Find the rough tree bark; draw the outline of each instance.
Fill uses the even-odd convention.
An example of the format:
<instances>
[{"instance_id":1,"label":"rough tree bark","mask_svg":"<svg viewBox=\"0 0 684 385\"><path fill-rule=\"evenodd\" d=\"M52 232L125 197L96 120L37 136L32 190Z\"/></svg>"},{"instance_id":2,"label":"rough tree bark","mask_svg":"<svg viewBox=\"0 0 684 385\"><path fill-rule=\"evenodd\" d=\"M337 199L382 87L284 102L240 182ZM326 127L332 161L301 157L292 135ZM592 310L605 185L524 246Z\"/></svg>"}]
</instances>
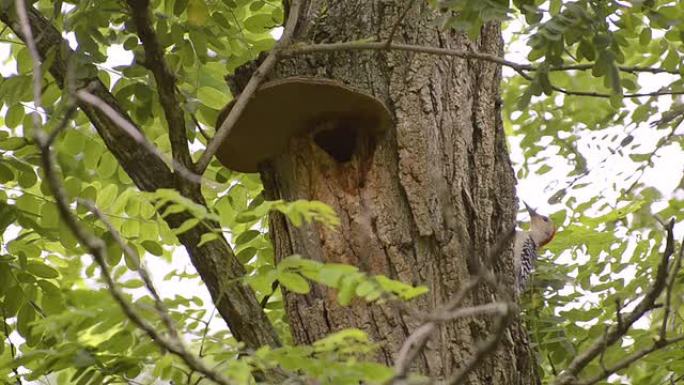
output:
<instances>
[{"instance_id":1,"label":"rough tree bark","mask_svg":"<svg viewBox=\"0 0 684 385\"><path fill-rule=\"evenodd\" d=\"M261 170L267 196L272 199L315 199L333 206L343 223L337 232L315 225L294 228L281 214L271 215L270 228L278 259L296 253L317 261L350 263L371 274L383 274L402 281L430 286L430 294L410 305L424 312L446 302L471 275L498 238L515 225L515 180L507 151L500 115L499 95L500 69L493 63L404 52L362 51L313 54L280 61L272 78L302 75L336 79L381 98L395 115L395 127L376 143L370 143L348 163L338 163L308 137L292 138L288 150ZM357 302L346 308L336 304L334 292L317 286L307 295L286 294L286 308L296 343L308 343L345 327L360 327L382 346L380 360L391 365L403 341L418 324L390 306ZM408 2L353 0L337 2L311 0L300 20L294 41L316 43L348 41L371 37L385 38ZM433 10L424 2L415 2L395 37L394 41L502 55L501 30L497 23L486 24L478 41L470 41L464 34L437 30ZM426 374L439 377L453 372L476 349L478 341L489 335L490 320L472 319L449 323L440 329L416 364ZM526 384L536 382L525 335L517 319L501 345L467 381L471 384ZM498 260L496 268L503 277L513 277L509 251ZM482 285L469 303L491 302L493 292Z\"/></svg>"}]
</instances>

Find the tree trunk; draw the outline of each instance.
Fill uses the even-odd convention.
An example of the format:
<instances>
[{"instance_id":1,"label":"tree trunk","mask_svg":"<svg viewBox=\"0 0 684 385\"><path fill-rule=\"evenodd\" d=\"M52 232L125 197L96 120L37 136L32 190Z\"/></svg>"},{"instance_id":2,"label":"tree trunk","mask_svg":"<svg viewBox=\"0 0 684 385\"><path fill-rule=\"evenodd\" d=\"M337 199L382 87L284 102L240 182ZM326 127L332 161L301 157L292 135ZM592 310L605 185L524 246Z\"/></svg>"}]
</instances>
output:
<instances>
[{"instance_id":1,"label":"tree trunk","mask_svg":"<svg viewBox=\"0 0 684 385\"><path fill-rule=\"evenodd\" d=\"M270 216L271 231L278 259L295 253L317 261L349 263L371 274L380 274L409 283L427 285L431 292L408 305L425 313L446 302L474 272L475 267L503 234L515 225L515 181L508 155L500 116L499 87L501 72L497 65L487 62L406 52L350 51L312 54L281 61L273 75L277 78L298 75L332 78L373 95L382 100L394 115L396 125L376 142L366 142L366 151L357 151L349 162L339 163L315 143L310 135L292 138L287 151L264 167L261 172L267 196L271 199L303 199L324 201L335 209L343 224L335 231L316 225L295 227L279 214ZM392 365L400 346L419 323L391 306L357 301L344 308L336 303L334 291L316 287L307 295L285 293L286 308L295 342L305 344L346 327L360 327L382 346L379 360ZM311 0L299 21L294 41L316 43L350 41L371 37L385 38L408 2L353 0L334 2ZM434 336L415 365L425 374L441 378L458 369L477 347L477 343L489 335L492 321L481 317L444 324ZM478 41L469 40L465 34L436 30L435 14L425 2L414 2L393 41L502 55L502 42L499 24L486 24ZM478 371L467 377L470 384L524 384L536 382L524 331L516 318L496 352L488 357ZM510 247L497 261L496 271L513 287ZM492 302L492 290L482 285L466 304Z\"/></svg>"}]
</instances>

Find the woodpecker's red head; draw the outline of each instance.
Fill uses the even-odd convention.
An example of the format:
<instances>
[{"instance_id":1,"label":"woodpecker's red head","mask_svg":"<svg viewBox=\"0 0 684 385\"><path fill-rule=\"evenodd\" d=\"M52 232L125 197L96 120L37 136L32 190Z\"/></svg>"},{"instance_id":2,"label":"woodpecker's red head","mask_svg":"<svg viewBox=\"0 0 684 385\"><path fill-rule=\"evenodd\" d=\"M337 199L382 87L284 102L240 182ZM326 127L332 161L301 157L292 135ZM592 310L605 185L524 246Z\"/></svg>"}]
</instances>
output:
<instances>
[{"instance_id":1,"label":"woodpecker's red head","mask_svg":"<svg viewBox=\"0 0 684 385\"><path fill-rule=\"evenodd\" d=\"M537 247L543 246L552 240L557 229L551 219L546 216L539 214L525 202L524 203L530 216L530 228L529 232Z\"/></svg>"}]
</instances>

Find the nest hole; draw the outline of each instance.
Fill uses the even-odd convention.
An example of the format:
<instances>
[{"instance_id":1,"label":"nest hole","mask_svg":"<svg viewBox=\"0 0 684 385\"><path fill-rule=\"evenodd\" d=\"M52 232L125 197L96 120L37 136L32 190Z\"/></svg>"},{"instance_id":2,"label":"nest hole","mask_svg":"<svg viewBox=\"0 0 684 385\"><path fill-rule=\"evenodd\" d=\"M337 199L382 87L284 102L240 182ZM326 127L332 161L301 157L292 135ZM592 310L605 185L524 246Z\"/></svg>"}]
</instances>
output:
<instances>
[{"instance_id":1,"label":"nest hole","mask_svg":"<svg viewBox=\"0 0 684 385\"><path fill-rule=\"evenodd\" d=\"M340 121L323 125L313 136L314 141L318 146L339 163L344 163L351 160L355 152L357 147L359 131L357 127L350 122Z\"/></svg>"}]
</instances>

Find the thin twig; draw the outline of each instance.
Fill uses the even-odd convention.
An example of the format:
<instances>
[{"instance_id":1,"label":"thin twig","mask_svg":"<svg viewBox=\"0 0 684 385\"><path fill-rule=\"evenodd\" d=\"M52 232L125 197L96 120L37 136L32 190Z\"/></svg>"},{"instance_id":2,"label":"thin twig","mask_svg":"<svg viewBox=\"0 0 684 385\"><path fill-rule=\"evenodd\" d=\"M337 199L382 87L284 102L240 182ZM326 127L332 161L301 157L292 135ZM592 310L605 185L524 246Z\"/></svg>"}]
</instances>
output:
<instances>
[{"instance_id":1,"label":"thin twig","mask_svg":"<svg viewBox=\"0 0 684 385\"><path fill-rule=\"evenodd\" d=\"M209 135L206 132L202 127L195 115L196 114L190 114L190 116L197 129L205 140L209 141L210 139Z\"/></svg>"},{"instance_id":2,"label":"thin twig","mask_svg":"<svg viewBox=\"0 0 684 385\"><path fill-rule=\"evenodd\" d=\"M128 256L138 261L137 267L138 273L142 279L145 286L152 296L154 300L156 310L162 320L169 331L171 337L178 338L179 335L174 323L169 314L167 309L154 285L147 269L137 254L125 241L99 208L92 202L88 200L78 198L77 202L87 208L104 224L112 236L114 240Z\"/></svg>"},{"instance_id":3,"label":"thin twig","mask_svg":"<svg viewBox=\"0 0 684 385\"><path fill-rule=\"evenodd\" d=\"M555 86L551 86L552 89L559 92L567 95L578 96L594 97L601 98L610 98L616 95L591 91L581 91L569 90L559 87ZM652 97L674 95L684 95L684 91L654 91L652 92L641 93L625 94L620 96L623 98L631 98L648 97Z\"/></svg>"},{"instance_id":4,"label":"thin twig","mask_svg":"<svg viewBox=\"0 0 684 385\"><path fill-rule=\"evenodd\" d=\"M37 48L29 22L26 6L24 0L16 0L15 5L22 33L24 35L29 52L32 59L32 67L33 73L32 82L34 107L39 111L41 107L42 73L40 55ZM32 112L32 118L34 127L40 126L42 122L38 112L36 112Z\"/></svg>"},{"instance_id":5,"label":"thin twig","mask_svg":"<svg viewBox=\"0 0 684 385\"><path fill-rule=\"evenodd\" d=\"M679 75L679 71L675 70L668 70L663 68L655 67L627 66L623 66L618 66L618 70L622 72L635 73L644 72L656 74L667 73L675 75ZM596 66L592 63L587 63L585 64L573 64L557 66L550 67L548 70L550 72L556 72L572 70L591 70ZM533 71L537 70L537 68L533 66L529 66L528 70Z\"/></svg>"},{"instance_id":6,"label":"thin twig","mask_svg":"<svg viewBox=\"0 0 684 385\"><path fill-rule=\"evenodd\" d=\"M61 120L59 125L53 130L52 130L48 136L47 141L50 145L54 142L59 134L66 128L73 117L77 110L77 108L72 105L67 108L67 110Z\"/></svg>"},{"instance_id":7,"label":"thin twig","mask_svg":"<svg viewBox=\"0 0 684 385\"><path fill-rule=\"evenodd\" d=\"M10 348L10 353L13 361L16 357L16 348L14 344L10 338L10 333L6 318L5 308L0 306L0 312L2 312L2 320L5 337L7 341ZM17 367L13 366L11 371L14 373L17 385L23 385L22 382L21 377L18 371Z\"/></svg>"},{"instance_id":8,"label":"thin twig","mask_svg":"<svg viewBox=\"0 0 684 385\"><path fill-rule=\"evenodd\" d=\"M503 314L509 306L507 303L501 302L492 302L487 304L457 309L452 311L437 312L433 314L429 314L424 317L425 320L437 322L444 322L457 319L482 315L487 314Z\"/></svg>"},{"instance_id":9,"label":"thin twig","mask_svg":"<svg viewBox=\"0 0 684 385\"><path fill-rule=\"evenodd\" d=\"M265 309L267 305L269 300L275 293L279 286L279 280L275 280L272 282L271 289L271 293L265 295L260 302L261 309Z\"/></svg>"},{"instance_id":10,"label":"thin twig","mask_svg":"<svg viewBox=\"0 0 684 385\"><path fill-rule=\"evenodd\" d=\"M390 50L390 46L399 27L403 21L406 17L408 13L413 6L416 0L409 0L409 1L404 10L397 20L395 21L385 42L385 48Z\"/></svg>"},{"instance_id":11,"label":"thin twig","mask_svg":"<svg viewBox=\"0 0 684 385\"><path fill-rule=\"evenodd\" d=\"M618 328L622 328L623 327L622 314L621 316L622 307L624 306L622 306L619 298L615 298L616 308L616 319L618 327Z\"/></svg>"},{"instance_id":12,"label":"thin twig","mask_svg":"<svg viewBox=\"0 0 684 385\"><path fill-rule=\"evenodd\" d=\"M199 351L198 355L202 358L204 354L204 350L205 342L209 329L210 324L213 318L216 313L216 307L213 307L212 311L207 321L202 321L205 322L205 327L203 333Z\"/></svg>"},{"instance_id":13,"label":"thin twig","mask_svg":"<svg viewBox=\"0 0 684 385\"><path fill-rule=\"evenodd\" d=\"M35 139L41 151L41 156L45 180L53 195L61 217L78 240L89 252L93 257L97 265L99 266L110 293L127 317L161 347L178 356L191 368L203 374L208 378L221 385L231 385L230 380L222 374L211 369L201 360L187 350L180 339L171 339L158 332L157 328L146 321L127 301L124 294L118 286L111 275L106 260L106 246L102 240L89 233L77 220L71 211L64 187L58 178L54 166L56 161L52 152L45 139L45 134L41 132L39 128L34 128L36 132Z\"/></svg>"},{"instance_id":14,"label":"thin twig","mask_svg":"<svg viewBox=\"0 0 684 385\"><path fill-rule=\"evenodd\" d=\"M290 12L283 31L281 38L254 73L241 93L237 98L231 110L226 118L217 129L215 135L209 142L205 151L201 156L197 164L196 169L198 174L203 174L220 146L227 137L239 118L246 106L249 100L254 94L261 83L274 66L280 55L281 51L289 45L295 29L299 16L302 0L293 0L290 8Z\"/></svg>"}]
</instances>

